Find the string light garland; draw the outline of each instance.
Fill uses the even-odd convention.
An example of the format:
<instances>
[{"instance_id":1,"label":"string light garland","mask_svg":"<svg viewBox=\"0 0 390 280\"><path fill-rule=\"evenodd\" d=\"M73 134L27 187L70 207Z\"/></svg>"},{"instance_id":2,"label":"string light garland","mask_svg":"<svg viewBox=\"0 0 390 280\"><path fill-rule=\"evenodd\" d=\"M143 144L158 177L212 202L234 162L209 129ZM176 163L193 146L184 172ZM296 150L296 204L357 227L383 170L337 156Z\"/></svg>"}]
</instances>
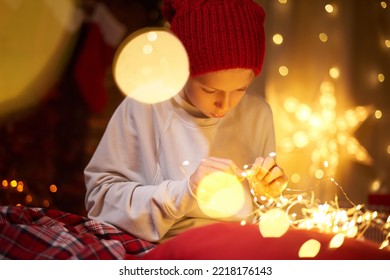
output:
<instances>
[{"instance_id":1,"label":"string light garland","mask_svg":"<svg viewBox=\"0 0 390 280\"><path fill-rule=\"evenodd\" d=\"M255 186L251 183L253 174L249 165L245 165L242 175L248 179L255 209L253 223L258 223L260 232L265 232L266 236L280 237L283 232L287 231L289 226L299 229L312 230L317 230L321 232L332 234L339 237L352 238L360 239L365 237L365 233L371 228L376 230L382 233L383 239L380 243L379 249L390 249L390 215L367 209L363 204L356 204L351 201L343 189L332 176L327 176L321 179L317 185L312 188L301 190L287 188L284 194L274 197L267 195L256 196ZM336 193L333 200L326 202L322 202L314 196L314 191L320 184L323 180L328 180L340 189L344 197L350 205L347 208L340 205L338 196ZM262 221L272 219L272 225L263 224ZM240 225L245 225L248 221L242 220ZM273 228L267 229L268 225ZM323 165L327 166L326 161ZM271 230L275 232L273 236L273 234Z\"/></svg>"},{"instance_id":2,"label":"string light garland","mask_svg":"<svg viewBox=\"0 0 390 280\"><path fill-rule=\"evenodd\" d=\"M390 217L389 213L384 213L368 209L362 204L355 204L347 195L342 186L338 184L332 176L326 174L315 186L304 190L300 189L293 189L288 186L282 194L275 196L271 196L272 192L267 191L268 186L260 186L257 182L256 174L251 173L255 169L253 165L248 164L243 166L241 177L245 178L248 183L254 206L254 211L240 222L243 227L248 223L258 224L260 232L263 237L281 237L291 227L304 230L315 230L330 234L334 234L334 243L341 243L337 246L341 246L343 238L353 238L357 239L366 238L366 234L370 229L374 229L382 234L383 240L371 240L380 243L379 249L390 249ZM323 181L329 181L340 190L343 196L343 200L348 202L348 206L341 205L337 192L332 200L323 202L315 196L315 190L320 186ZM207 184L202 186L202 197L212 197L216 201L225 201L221 189L232 187L223 184L231 181L223 179L218 182L214 180L207 180ZM234 208L235 200L229 200L229 207ZM182 167L190 165L190 161L184 161ZM232 174L226 172L227 178L231 178ZM217 206L215 202L209 201L211 205ZM221 214L226 207L226 205L221 208ZM329 166L327 162L323 162L325 167ZM223 183L218 186L213 185L213 181L217 184ZM229 216L235 213L229 212ZM200 205L205 202L199 201ZM220 210L215 207L214 211ZM198 201L203 199L197 197ZM270 172L264 169L265 173ZM220 177L222 172L218 172ZM213 191L218 188L218 192ZM182 169L187 175L186 170Z\"/></svg>"}]
</instances>

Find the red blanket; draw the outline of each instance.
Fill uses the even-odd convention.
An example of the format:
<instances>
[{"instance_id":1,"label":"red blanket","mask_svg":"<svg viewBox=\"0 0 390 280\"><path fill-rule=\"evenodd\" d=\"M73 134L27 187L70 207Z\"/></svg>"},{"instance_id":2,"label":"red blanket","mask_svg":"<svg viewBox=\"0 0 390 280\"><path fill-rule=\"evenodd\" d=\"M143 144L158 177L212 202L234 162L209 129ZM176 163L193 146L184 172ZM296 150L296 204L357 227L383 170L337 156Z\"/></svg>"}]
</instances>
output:
<instances>
[{"instance_id":1,"label":"red blanket","mask_svg":"<svg viewBox=\"0 0 390 280\"><path fill-rule=\"evenodd\" d=\"M84 217L59 211L39 208L29 208L13 206L2 206L0 209L0 259L58 259L62 260L67 259L137 259L155 247L155 244L137 238L109 225L97 222Z\"/></svg>"}]
</instances>

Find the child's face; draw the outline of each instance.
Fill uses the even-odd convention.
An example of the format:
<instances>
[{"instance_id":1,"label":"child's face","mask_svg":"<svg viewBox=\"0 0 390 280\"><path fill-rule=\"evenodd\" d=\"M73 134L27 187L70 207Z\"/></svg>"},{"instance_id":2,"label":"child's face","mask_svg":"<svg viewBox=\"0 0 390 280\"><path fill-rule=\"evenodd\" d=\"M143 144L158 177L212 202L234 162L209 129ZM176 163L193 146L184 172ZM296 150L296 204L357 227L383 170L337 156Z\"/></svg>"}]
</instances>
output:
<instances>
[{"instance_id":1,"label":"child's face","mask_svg":"<svg viewBox=\"0 0 390 280\"><path fill-rule=\"evenodd\" d=\"M214 72L211 72L206 74L194 77L190 77L185 86L183 92L184 98L191 104L199 109L206 117L222 118L232 109L236 107L244 95L254 78L254 72L250 69L231 69Z\"/></svg>"}]
</instances>

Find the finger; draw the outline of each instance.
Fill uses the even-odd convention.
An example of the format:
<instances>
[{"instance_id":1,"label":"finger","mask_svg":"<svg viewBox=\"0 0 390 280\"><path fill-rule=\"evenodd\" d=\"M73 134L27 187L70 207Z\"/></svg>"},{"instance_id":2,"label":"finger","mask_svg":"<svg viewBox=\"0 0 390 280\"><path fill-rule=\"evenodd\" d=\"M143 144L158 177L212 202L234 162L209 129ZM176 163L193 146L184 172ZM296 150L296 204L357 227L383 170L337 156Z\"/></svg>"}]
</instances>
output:
<instances>
[{"instance_id":1,"label":"finger","mask_svg":"<svg viewBox=\"0 0 390 280\"><path fill-rule=\"evenodd\" d=\"M263 157L258 157L253 164L251 170L251 174L254 175L258 174L261 170L263 165L264 159Z\"/></svg>"},{"instance_id":2,"label":"finger","mask_svg":"<svg viewBox=\"0 0 390 280\"><path fill-rule=\"evenodd\" d=\"M285 189L286 189L287 185L287 180L286 176L284 176L276 179L268 185L268 194L273 197L276 197L282 194Z\"/></svg>"},{"instance_id":3,"label":"finger","mask_svg":"<svg viewBox=\"0 0 390 280\"><path fill-rule=\"evenodd\" d=\"M271 157L266 157L261 161L261 157L259 160L256 160L255 164L257 165L256 161L257 162L262 162L260 168L257 168L257 172L255 172L256 175L259 180L263 180L266 175L269 174L269 173L276 164L275 159Z\"/></svg>"},{"instance_id":4,"label":"finger","mask_svg":"<svg viewBox=\"0 0 390 280\"><path fill-rule=\"evenodd\" d=\"M273 181L284 176L284 172L283 171L280 167L276 165L263 177L262 181L267 184L269 184Z\"/></svg>"}]
</instances>

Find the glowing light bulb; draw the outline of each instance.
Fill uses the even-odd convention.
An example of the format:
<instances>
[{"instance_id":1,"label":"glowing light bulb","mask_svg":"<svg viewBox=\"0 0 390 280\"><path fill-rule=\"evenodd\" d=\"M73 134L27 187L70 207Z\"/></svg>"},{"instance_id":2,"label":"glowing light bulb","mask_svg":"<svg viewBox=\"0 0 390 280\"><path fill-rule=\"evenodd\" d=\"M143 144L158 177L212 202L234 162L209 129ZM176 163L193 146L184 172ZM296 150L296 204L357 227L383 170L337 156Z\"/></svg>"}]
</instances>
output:
<instances>
[{"instance_id":1,"label":"glowing light bulb","mask_svg":"<svg viewBox=\"0 0 390 280\"><path fill-rule=\"evenodd\" d=\"M374 114L375 118L377 119L381 119L383 114L382 113L380 110L376 110Z\"/></svg>"},{"instance_id":2,"label":"glowing light bulb","mask_svg":"<svg viewBox=\"0 0 390 280\"><path fill-rule=\"evenodd\" d=\"M333 5L329 4L328 4L324 6L326 7L325 8L326 12L331 13L335 10L334 9Z\"/></svg>"},{"instance_id":3,"label":"glowing light bulb","mask_svg":"<svg viewBox=\"0 0 390 280\"><path fill-rule=\"evenodd\" d=\"M324 43L328 41L328 35L325 33L320 33L319 36L320 41L324 42Z\"/></svg>"},{"instance_id":4,"label":"glowing light bulb","mask_svg":"<svg viewBox=\"0 0 390 280\"><path fill-rule=\"evenodd\" d=\"M381 3L380 4L383 9L386 9L387 7L387 3L385 1L381 1Z\"/></svg>"},{"instance_id":5,"label":"glowing light bulb","mask_svg":"<svg viewBox=\"0 0 390 280\"><path fill-rule=\"evenodd\" d=\"M385 75L381 73L379 75L378 73L377 79L378 77L378 81L381 83L384 82L385 78Z\"/></svg>"},{"instance_id":6,"label":"glowing light bulb","mask_svg":"<svg viewBox=\"0 0 390 280\"><path fill-rule=\"evenodd\" d=\"M385 46L388 48L390 48L390 40L385 40Z\"/></svg>"},{"instance_id":7,"label":"glowing light bulb","mask_svg":"<svg viewBox=\"0 0 390 280\"><path fill-rule=\"evenodd\" d=\"M301 179L301 178L300 174L296 173L295 173L291 175L291 181L294 183L299 183Z\"/></svg>"},{"instance_id":8,"label":"glowing light bulb","mask_svg":"<svg viewBox=\"0 0 390 280\"><path fill-rule=\"evenodd\" d=\"M336 67L332 67L329 71L329 75L334 79L335 79L339 78L340 74L340 72L338 68Z\"/></svg>"},{"instance_id":9,"label":"glowing light bulb","mask_svg":"<svg viewBox=\"0 0 390 280\"><path fill-rule=\"evenodd\" d=\"M277 45L279 45L283 43L283 36L280 34L275 34L273 37L273 42Z\"/></svg>"},{"instance_id":10,"label":"glowing light bulb","mask_svg":"<svg viewBox=\"0 0 390 280\"><path fill-rule=\"evenodd\" d=\"M279 69L279 74L282 76L287 76L289 72L288 68L285 66L280 66Z\"/></svg>"},{"instance_id":11,"label":"glowing light bulb","mask_svg":"<svg viewBox=\"0 0 390 280\"><path fill-rule=\"evenodd\" d=\"M57 192L57 186L53 184L52 185L51 184L49 188L50 192L54 193Z\"/></svg>"}]
</instances>

